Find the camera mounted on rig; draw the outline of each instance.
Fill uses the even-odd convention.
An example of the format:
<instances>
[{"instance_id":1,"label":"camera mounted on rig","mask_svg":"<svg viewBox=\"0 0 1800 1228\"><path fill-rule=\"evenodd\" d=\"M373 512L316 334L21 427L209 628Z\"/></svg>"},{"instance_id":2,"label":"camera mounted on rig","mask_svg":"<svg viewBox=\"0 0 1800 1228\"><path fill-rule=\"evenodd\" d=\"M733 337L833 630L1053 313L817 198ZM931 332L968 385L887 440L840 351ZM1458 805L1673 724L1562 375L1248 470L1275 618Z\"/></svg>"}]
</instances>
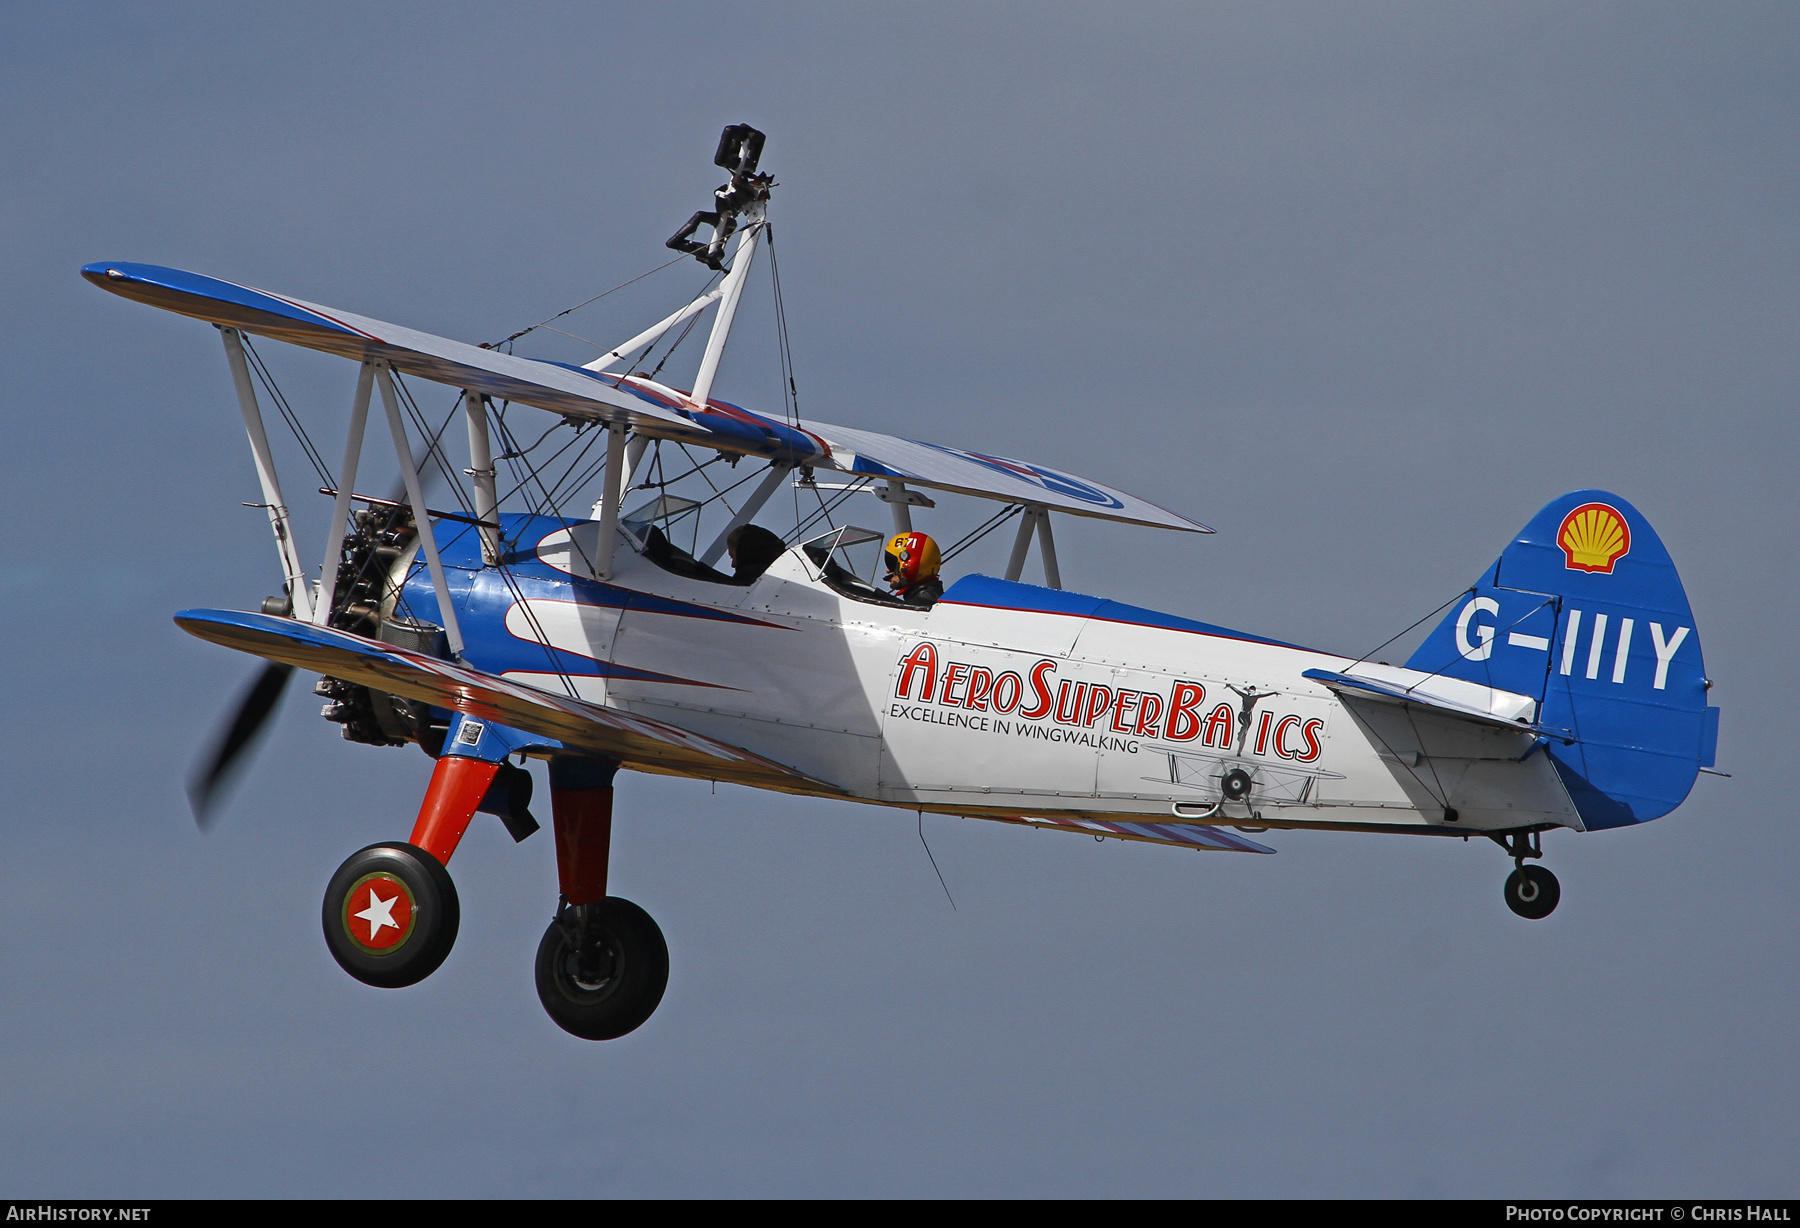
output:
<instances>
[{"instance_id":1,"label":"camera mounted on rig","mask_svg":"<svg viewBox=\"0 0 1800 1228\"><path fill-rule=\"evenodd\" d=\"M697 211L665 244L670 249L693 255L714 271L724 272L724 246L737 227L739 214L749 205L767 200L774 183L771 173L758 173L757 168L766 134L746 124L734 124L724 128L715 158L716 165L730 172L731 179L714 191L716 206L713 211ZM703 243L692 237L702 224L712 227L711 241Z\"/></svg>"}]
</instances>

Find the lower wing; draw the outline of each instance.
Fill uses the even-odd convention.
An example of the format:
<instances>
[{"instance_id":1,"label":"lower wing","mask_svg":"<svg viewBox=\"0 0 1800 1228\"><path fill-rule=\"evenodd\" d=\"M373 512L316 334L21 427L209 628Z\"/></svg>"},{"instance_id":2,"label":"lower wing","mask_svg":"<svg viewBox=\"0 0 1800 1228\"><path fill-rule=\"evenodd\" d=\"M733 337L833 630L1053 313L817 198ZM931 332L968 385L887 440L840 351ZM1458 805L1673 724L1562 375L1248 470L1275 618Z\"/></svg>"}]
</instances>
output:
<instances>
[{"instance_id":1,"label":"lower wing","mask_svg":"<svg viewBox=\"0 0 1800 1228\"><path fill-rule=\"evenodd\" d=\"M842 795L843 789L737 747L683 729L671 724L574 698L554 695L464 666L349 633L264 614L198 609L179 612L174 621L192 635L230 648L536 734L586 752L615 758L630 767L761 786Z\"/></svg>"}]
</instances>

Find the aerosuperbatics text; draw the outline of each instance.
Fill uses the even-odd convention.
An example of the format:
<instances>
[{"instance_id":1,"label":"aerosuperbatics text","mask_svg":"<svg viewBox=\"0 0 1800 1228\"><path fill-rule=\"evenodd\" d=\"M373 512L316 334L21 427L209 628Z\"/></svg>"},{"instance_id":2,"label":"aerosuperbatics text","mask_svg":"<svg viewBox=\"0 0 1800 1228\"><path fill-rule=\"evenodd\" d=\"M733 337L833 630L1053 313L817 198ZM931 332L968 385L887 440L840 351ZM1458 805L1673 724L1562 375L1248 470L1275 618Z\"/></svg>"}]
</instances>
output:
<instances>
[{"instance_id":1,"label":"aerosuperbatics text","mask_svg":"<svg viewBox=\"0 0 1800 1228\"><path fill-rule=\"evenodd\" d=\"M1206 684L1192 680L1173 680L1166 691L1150 691L1057 677L1058 660L1041 657L1026 670L1001 670L944 658L936 644L923 640L898 662L889 717L1136 753L1142 741L1181 743L1310 763L1320 758L1323 719L1265 711L1257 714L1254 736L1239 728L1241 715L1230 703L1216 702L1208 709Z\"/></svg>"}]
</instances>

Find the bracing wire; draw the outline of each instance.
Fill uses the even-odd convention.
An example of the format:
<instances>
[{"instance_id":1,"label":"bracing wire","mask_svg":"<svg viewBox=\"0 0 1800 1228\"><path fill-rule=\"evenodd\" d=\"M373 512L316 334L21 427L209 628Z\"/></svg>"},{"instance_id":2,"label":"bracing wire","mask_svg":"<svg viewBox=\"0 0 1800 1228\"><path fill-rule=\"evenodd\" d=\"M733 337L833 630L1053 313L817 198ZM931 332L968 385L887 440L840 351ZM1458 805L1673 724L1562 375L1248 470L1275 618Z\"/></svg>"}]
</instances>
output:
<instances>
[{"instance_id":1,"label":"bracing wire","mask_svg":"<svg viewBox=\"0 0 1800 1228\"><path fill-rule=\"evenodd\" d=\"M288 426L324 485L335 489L336 483L324 461L288 401L252 344L248 334L240 334L252 368L280 415Z\"/></svg>"},{"instance_id":2,"label":"bracing wire","mask_svg":"<svg viewBox=\"0 0 1800 1228\"><path fill-rule=\"evenodd\" d=\"M546 495L543 506L547 507L555 516L569 536L571 548L579 555L590 573L593 569L593 563L581 548L572 531L572 527L556 505L550 501L542 479L535 468L527 465L528 479L536 481L540 491ZM516 444L502 417L497 416L497 425L508 450L516 450ZM519 487L522 492L524 483Z\"/></svg>"},{"instance_id":3,"label":"bracing wire","mask_svg":"<svg viewBox=\"0 0 1800 1228\"><path fill-rule=\"evenodd\" d=\"M435 466L450 488L461 509L466 513L473 515L474 509L454 475L453 468L444 454L440 441L461 402L461 396L452 405L443 422L433 432L421 408L400 373L395 371L395 382L401 404L427 444L427 457Z\"/></svg>"},{"instance_id":4,"label":"bracing wire","mask_svg":"<svg viewBox=\"0 0 1800 1228\"><path fill-rule=\"evenodd\" d=\"M689 477L714 464L725 460L725 454L721 453L715 455L712 459L695 465L688 470L674 478L660 479L652 481L647 481L646 486L661 489ZM662 473L659 446L656 461L657 468L656 473Z\"/></svg>"},{"instance_id":5,"label":"bracing wire","mask_svg":"<svg viewBox=\"0 0 1800 1228\"><path fill-rule=\"evenodd\" d=\"M762 477L765 471L752 468L745 476L721 489L702 471L700 475L713 490L714 494L700 503L703 507L717 500L735 516L737 509L724 497L754 479ZM695 471L700 472L706 466L699 466ZM687 445L680 445L685 451Z\"/></svg>"},{"instance_id":6,"label":"bracing wire","mask_svg":"<svg viewBox=\"0 0 1800 1228\"><path fill-rule=\"evenodd\" d=\"M701 313L697 313L687 321L684 328L656 366L649 374L647 378L653 382L657 380L664 366L685 341L697 325ZM636 369L637 363L618 379L620 383ZM654 347L653 346L641 357L640 362L648 358Z\"/></svg>"},{"instance_id":7,"label":"bracing wire","mask_svg":"<svg viewBox=\"0 0 1800 1228\"><path fill-rule=\"evenodd\" d=\"M829 528L836 527L830 516L853 494L867 486L867 478L849 484L828 502L815 484L812 489L819 502L820 507L797 525L793 531L793 541L801 540L806 532L822 518Z\"/></svg>"},{"instance_id":8,"label":"bracing wire","mask_svg":"<svg viewBox=\"0 0 1800 1228\"><path fill-rule=\"evenodd\" d=\"M784 409L790 426L798 428L799 421L797 383L795 379L787 321L772 226L765 224L765 231L770 259L771 277L774 296L779 351L783 384Z\"/></svg>"},{"instance_id":9,"label":"bracing wire","mask_svg":"<svg viewBox=\"0 0 1800 1228\"><path fill-rule=\"evenodd\" d=\"M531 447L516 452L510 450L502 454L501 459L513 460L523 458L540 446L557 429L570 425L568 419L562 419L550 426Z\"/></svg>"},{"instance_id":10,"label":"bracing wire","mask_svg":"<svg viewBox=\"0 0 1800 1228\"><path fill-rule=\"evenodd\" d=\"M648 359L657 346L668 335L666 330L646 345L638 358L631 363L623 373L601 373L604 377L612 379L615 388L622 386L624 380L634 374ZM697 324L700 317L705 312L698 312L691 317L656 367L647 378L654 381L668 360L687 338ZM693 298L697 299L708 293L716 281L722 279L723 273L714 273L709 275Z\"/></svg>"},{"instance_id":11,"label":"bracing wire","mask_svg":"<svg viewBox=\"0 0 1800 1228\"><path fill-rule=\"evenodd\" d=\"M533 331L602 299L613 293L636 283L678 263L686 257L684 253L651 270L553 315L538 323L518 331L498 342L485 344L481 348L494 349L515 341Z\"/></svg>"},{"instance_id":12,"label":"bracing wire","mask_svg":"<svg viewBox=\"0 0 1800 1228\"><path fill-rule=\"evenodd\" d=\"M1439 614L1459 599L1475 591L1472 587L1461 591L1435 609L1419 619L1409 626L1360 656L1350 663L1346 670L1364 662L1388 646Z\"/></svg>"},{"instance_id":13,"label":"bracing wire","mask_svg":"<svg viewBox=\"0 0 1800 1228\"><path fill-rule=\"evenodd\" d=\"M918 813L918 835L942 888L954 911L958 911L956 905L926 840L923 834L922 821L922 809Z\"/></svg>"},{"instance_id":14,"label":"bracing wire","mask_svg":"<svg viewBox=\"0 0 1800 1228\"><path fill-rule=\"evenodd\" d=\"M1544 600L1504 627L1496 627L1495 636L1509 632L1529 618L1539 610L1556 604L1557 598L1547 596ZM1438 667L1428 672L1425 677L1407 688L1409 690L1413 689L1439 674L1464 658L1462 653L1458 652ZM1475 591L1473 588L1465 591L1459 597Z\"/></svg>"},{"instance_id":15,"label":"bracing wire","mask_svg":"<svg viewBox=\"0 0 1800 1228\"><path fill-rule=\"evenodd\" d=\"M608 437L607 429L588 432L581 432L586 438L581 448L569 461L561 477L552 484L548 497L553 500L571 497L585 485L591 474L604 467L608 455L604 449L598 459L594 462L589 472L583 472L577 479L577 469L599 441Z\"/></svg>"},{"instance_id":16,"label":"bracing wire","mask_svg":"<svg viewBox=\"0 0 1800 1228\"><path fill-rule=\"evenodd\" d=\"M1015 515L1023 511L1024 504L1014 504L1006 506L940 555L940 564L947 563L959 554L977 543Z\"/></svg>"}]
</instances>

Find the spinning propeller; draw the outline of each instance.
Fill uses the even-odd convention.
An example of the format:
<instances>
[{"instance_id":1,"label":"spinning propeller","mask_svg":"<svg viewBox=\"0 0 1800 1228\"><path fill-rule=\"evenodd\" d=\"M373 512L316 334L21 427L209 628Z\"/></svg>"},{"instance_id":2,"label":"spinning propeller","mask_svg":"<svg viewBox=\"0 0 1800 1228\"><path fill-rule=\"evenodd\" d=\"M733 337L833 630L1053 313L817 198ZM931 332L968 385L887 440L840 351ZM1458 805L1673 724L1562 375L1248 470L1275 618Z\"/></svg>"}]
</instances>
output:
<instances>
[{"instance_id":1,"label":"spinning propeller","mask_svg":"<svg viewBox=\"0 0 1800 1228\"><path fill-rule=\"evenodd\" d=\"M294 671L294 666L272 662L266 664L243 694L228 723L222 724L209 749L197 762L187 785L190 806L199 828L207 831L216 817L215 811L224 789L243 761L275 710ZM430 450L422 446L414 457L415 472L420 474L421 487L429 490L439 469L426 465ZM388 503L397 504L406 498L404 478L396 478Z\"/></svg>"},{"instance_id":2,"label":"spinning propeller","mask_svg":"<svg viewBox=\"0 0 1800 1228\"><path fill-rule=\"evenodd\" d=\"M276 707L294 669L292 665L270 662L262 669L241 699L229 724L222 727L209 753L201 759L188 783L188 798L197 823L203 831L210 826L221 787L230 777Z\"/></svg>"}]
</instances>

